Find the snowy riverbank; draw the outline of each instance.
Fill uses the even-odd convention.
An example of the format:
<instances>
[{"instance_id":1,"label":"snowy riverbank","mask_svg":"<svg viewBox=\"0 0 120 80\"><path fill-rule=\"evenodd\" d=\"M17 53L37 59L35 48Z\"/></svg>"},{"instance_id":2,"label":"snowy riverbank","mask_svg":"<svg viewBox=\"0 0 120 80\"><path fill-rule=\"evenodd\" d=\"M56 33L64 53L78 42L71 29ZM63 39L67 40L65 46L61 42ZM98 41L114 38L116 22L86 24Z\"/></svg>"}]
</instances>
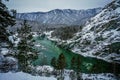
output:
<instances>
[{"instance_id":1,"label":"snowy riverbank","mask_svg":"<svg viewBox=\"0 0 120 80\"><path fill-rule=\"evenodd\" d=\"M48 77L44 76L34 76L30 74L22 72L12 73L13 72L10 72L6 73L0 73L0 80L56 80L58 79L53 76ZM99 74L82 74L82 79L85 80L118 80L114 78L116 77L114 75L109 73L105 74L106 73L103 73ZM69 75L66 74L65 79L66 80L71 80L69 76Z\"/></svg>"}]
</instances>

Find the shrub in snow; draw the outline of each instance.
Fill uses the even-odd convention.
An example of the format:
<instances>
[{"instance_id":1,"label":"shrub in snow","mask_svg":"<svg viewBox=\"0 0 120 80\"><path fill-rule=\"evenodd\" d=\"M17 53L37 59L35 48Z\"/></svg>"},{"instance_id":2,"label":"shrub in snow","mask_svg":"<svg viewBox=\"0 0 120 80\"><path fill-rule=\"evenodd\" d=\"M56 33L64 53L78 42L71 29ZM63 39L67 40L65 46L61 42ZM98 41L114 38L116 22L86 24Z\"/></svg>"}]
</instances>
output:
<instances>
[{"instance_id":1,"label":"shrub in snow","mask_svg":"<svg viewBox=\"0 0 120 80\"><path fill-rule=\"evenodd\" d=\"M17 60L15 58L11 57L4 57L2 56L1 58L2 60L0 60L0 72L7 72L11 70L12 71L18 70L17 69L18 66L17 65ZM4 59L2 59L2 58L3 58Z\"/></svg>"}]
</instances>

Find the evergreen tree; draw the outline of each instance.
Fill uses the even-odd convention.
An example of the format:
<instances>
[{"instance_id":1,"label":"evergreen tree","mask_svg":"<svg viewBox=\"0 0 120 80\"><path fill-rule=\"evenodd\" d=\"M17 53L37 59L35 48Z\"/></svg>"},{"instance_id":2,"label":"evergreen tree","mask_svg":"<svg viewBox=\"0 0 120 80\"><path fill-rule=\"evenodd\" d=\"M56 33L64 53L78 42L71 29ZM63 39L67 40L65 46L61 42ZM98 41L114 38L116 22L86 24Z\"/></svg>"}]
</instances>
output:
<instances>
[{"instance_id":1,"label":"evergreen tree","mask_svg":"<svg viewBox=\"0 0 120 80\"><path fill-rule=\"evenodd\" d=\"M4 3L3 4L2 0L0 0L0 42L6 42L4 41L8 42L9 31L8 31L5 29L9 26L13 26L15 23L14 15L13 17L10 13L10 11L8 11L8 9Z\"/></svg>"},{"instance_id":2,"label":"evergreen tree","mask_svg":"<svg viewBox=\"0 0 120 80\"><path fill-rule=\"evenodd\" d=\"M75 57L74 56L71 60L71 68L78 72L80 71L81 61L79 56Z\"/></svg>"},{"instance_id":3,"label":"evergreen tree","mask_svg":"<svg viewBox=\"0 0 120 80\"><path fill-rule=\"evenodd\" d=\"M57 63L57 69L60 70L61 78L63 79L62 73L63 74L64 73L64 69L66 66L66 61L65 57L63 53L61 53L58 58Z\"/></svg>"},{"instance_id":4,"label":"evergreen tree","mask_svg":"<svg viewBox=\"0 0 120 80\"><path fill-rule=\"evenodd\" d=\"M77 76L77 80L81 80L80 73L81 68L80 70L81 63L80 56L78 56L76 60L76 66Z\"/></svg>"},{"instance_id":5,"label":"evergreen tree","mask_svg":"<svg viewBox=\"0 0 120 80\"><path fill-rule=\"evenodd\" d=\"M18 52L18 54L16 55L18 59L19 65L19 69L25 71L26 73L28 65L32 62L31 61L37 58L37 54L35 50L33 48L34 45L32 41L31 27L28 25L26 20L25 20L22 25L22 27L19 31L18 29L19 36L17 36L21 39L19 43L18 44L18 48L17 46Z\"/></svg>"},{"instance_id":6,"label":"evergreen tree","mask_svg":"<svg viewBox=\"0 0 120 80\"><path fill-rule=\"evenodd\" d=\"M3 60L0 60L1 65L0 66L0 71L4 71L2 72L8 71L12 69L13 69L14 66L18 64L16 63L13 64L13 62L9 62L6 57L5 54L3 58L3 54L1 54L1 50L2 52L1 47L5 47L7 48L6 49L10 49L7 55L10 53L11 53L12 49L10 48L12 48L11 43L12 42L10 42L8 37L10 36L10 33L8 29L6 28L13 26L15 23L15 19L12 13L12 11L11 13L3 2L3 0L0 0L0 57L1 59L4 58ZM6 46L6 45L2 44L3 43L7 44L7 46L7 47ZM6 1L8 0L4 0Z\"/></svg>"},{"instance_id":7,"label":"evergreen tree","mask_svg":"<svg viewBox=\"0 0 120 80\"><path fill-rule=\"evenodd\" d=\"M57 66L56 58L54 56L51 60L51 64L54 68L55 70Z\"/></svg>"},{"instance_id":8,"label":"evergreen tree","mask_svg":"<svg viewBox=\"0 0 120 80\"><path fill-rule=\"evenodd\" d=\"M75 71L76 67L76 58L74 57L72 57L71 62L71 69L74 69Z\"/></svg>"},{"instance_id":9,"label":"evergreen tree","mask_svg":"<svg viewBox=\"0 0 120 80\"><path fill-rule=\"evenodd\" d=\"M81 61L79 55L77 58L76 64L77 62L76 67L77 65L77 71L80 72Z\"/></svg>"},{"instance_id":10,"label":"evergreen tree","mask_svg":"<svg viewBox=\"0 0 120 80\"><path fill-rule=\"evenodd\" d=\"M97 64L93 64L92 69L91 67L91 72L95 73L96 71L97 73Z\"/></svg>"},{"instance_id":11,"label":"evergreen tree","mask_svg":"<svg viewBox=\"0 0 120 80\"><path fill-rule=\"evenodd\" d=\"M57 76L57 69L56 71L57 67L57 61L55 57L54 56L51 60L51 66L55 67L54 68L53 72L51 73L56 76Z\"/></svg>"},{"instance_id":12,"label":"evergreen tree","mask_svg":"<svg viewBox=\"0 0 120 80\"><path fill-rule=\"evenodd\" d=\"M57 63L57 67L58 69L63 70L65 67L66 66L66 62L65 57L63 53L61 53L58 58Z\"/></svg>"},{"instance_id":13,"label":"evergreen tree","mask_svg":"<svg viewBox=\"0 0 120 80\"><path fill-rule=\"evenodd\" d=\"M71 60L71 68L76 71L77 75L77 80L81 80L80 73L81 68L80 70L81 63L80 56L76 56L78 57L73 57Z\"/></svg>"}]
</instances>

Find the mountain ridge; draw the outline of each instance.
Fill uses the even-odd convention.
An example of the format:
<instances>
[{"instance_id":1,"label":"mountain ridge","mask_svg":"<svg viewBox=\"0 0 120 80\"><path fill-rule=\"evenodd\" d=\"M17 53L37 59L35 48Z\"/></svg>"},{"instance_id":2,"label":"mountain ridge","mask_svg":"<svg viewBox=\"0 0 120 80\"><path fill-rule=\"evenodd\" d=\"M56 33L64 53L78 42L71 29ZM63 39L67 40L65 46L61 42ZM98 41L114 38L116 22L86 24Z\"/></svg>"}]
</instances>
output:
<instances>
[{"instance_id":1,"label":"mountain ridge","mask_svg":"<svg viewBox=\"0 0 120 80\"><path fill-rule=\"evenodd\" d=\"M94 16L101 11L102 8L95 8L93 9L81 10L67 9L57 9L46 12L33 12L29 13L31 12L27 13L17 13L16 18L25 20L26 18L26 20L35 21L45 24L62 24L73 25L82 24L86 22L86 20L87 20Z\"/></svg>"}]
</instances>

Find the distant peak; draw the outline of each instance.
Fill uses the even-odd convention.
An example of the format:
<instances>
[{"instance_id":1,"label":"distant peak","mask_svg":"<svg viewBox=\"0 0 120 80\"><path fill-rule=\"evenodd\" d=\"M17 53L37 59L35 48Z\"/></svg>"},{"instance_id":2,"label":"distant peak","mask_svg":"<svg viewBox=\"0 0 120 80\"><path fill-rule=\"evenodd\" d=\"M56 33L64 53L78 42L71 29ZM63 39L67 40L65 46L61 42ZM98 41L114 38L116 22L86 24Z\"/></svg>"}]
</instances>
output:
<instances>
[{"instance_id":1,"label":"distant peak","mask_svg":"<svg viewBox=\"0 0 120 80\"><path fill-rule=\"evenodd\" d=\"M31 12L19 13L16 14L40 14L51 13L52 12L56 13L59 12L57 13L62 12L73 12L80 11L93 10L101 10L103 8L99 7L98 8L86 9L82 9L78 10L74 9L55 9L45 12L40 11L36 12Z\"/></svg>"}]
</instances>

